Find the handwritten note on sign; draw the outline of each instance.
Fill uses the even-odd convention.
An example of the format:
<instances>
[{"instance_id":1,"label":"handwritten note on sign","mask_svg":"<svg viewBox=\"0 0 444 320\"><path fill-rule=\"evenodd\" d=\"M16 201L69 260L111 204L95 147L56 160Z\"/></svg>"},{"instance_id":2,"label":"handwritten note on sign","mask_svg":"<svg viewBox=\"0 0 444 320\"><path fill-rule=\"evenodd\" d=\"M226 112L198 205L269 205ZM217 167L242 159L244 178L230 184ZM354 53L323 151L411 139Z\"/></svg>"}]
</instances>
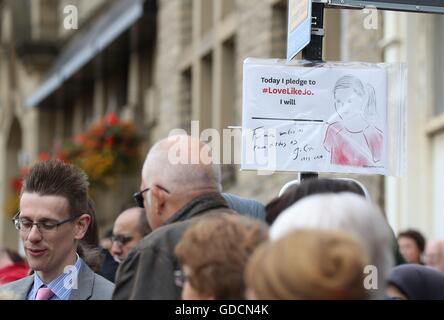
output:
<instances>
[{"instance_id":1,"label":"handwritten note on sign","mask_svg":"<svg viewBox=\"0 0 444 320\"><path fill-rule=\"evenodd\" d=\"M244 64L243 107L242 170L296 171L301 172L313 171L320 172L386 174L387 93L387 75L385 70L375 65L325 64L314 67L302 67L275 60L247 59Z\"/></svg>"}]
</instances>

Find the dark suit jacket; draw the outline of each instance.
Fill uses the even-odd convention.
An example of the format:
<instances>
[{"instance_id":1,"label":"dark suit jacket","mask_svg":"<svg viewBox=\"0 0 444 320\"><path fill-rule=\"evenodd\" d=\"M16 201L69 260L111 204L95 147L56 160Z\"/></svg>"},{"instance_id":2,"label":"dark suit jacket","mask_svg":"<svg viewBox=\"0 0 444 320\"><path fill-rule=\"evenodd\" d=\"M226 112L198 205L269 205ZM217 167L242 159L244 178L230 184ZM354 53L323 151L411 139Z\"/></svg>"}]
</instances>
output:
<instances>
[{"instance_id":1,"label":"dark suit jacket","mask_svg":"<svg viewBox=\"0 0 444 320\"><path fill-rule=\"evenodd\" d=\"M78 277L78 289L72 289L69 300L110 300L115 286L109 281L102 277L96 274L82 261ZM27 277L0 287L0 292L12 292L19 300L26 300L28 294L32 288L34 281L34 275L32 275Z\"/></svg>"}]
</instances>

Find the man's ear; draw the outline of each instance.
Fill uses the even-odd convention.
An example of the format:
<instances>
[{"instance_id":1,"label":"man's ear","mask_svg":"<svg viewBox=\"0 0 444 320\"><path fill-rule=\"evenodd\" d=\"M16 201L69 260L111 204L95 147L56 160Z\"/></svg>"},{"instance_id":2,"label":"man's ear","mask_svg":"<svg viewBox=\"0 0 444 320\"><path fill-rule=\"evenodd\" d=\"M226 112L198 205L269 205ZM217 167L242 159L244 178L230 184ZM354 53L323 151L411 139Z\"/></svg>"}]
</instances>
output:
<instances>
[{"instance_id":1,"label":"man's ear","mask_svg":"<svg viewBox=\"0 0 444 320\"><path fill-rule=\"evenodd\" d=\"M161 189L154 185L150 190L151 192L151 208L149 208L153 211L151 213L159 217L161 217L164 210L165 205L166 201L165 194Z\"/></svg>"},{"instance_id":2,"label":"man's ear","mask_svg":"<svg viewBox=\"0 0 444 320\"><path fill-rule=\"evenodd\" d=\"M91 216L87 214L83 214L77 219L76 220L75 225L74 236L76 240L82 240L85 235L91 222Z\"/></svg>"}]
</instances>

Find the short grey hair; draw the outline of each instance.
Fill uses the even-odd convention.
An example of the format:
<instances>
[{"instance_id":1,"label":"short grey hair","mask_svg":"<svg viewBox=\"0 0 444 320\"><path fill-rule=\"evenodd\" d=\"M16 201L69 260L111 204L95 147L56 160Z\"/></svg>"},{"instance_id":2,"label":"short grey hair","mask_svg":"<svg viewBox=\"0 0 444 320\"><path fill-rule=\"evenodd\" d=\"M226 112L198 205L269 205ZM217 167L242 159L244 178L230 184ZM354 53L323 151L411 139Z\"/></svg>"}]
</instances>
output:
<instances>
[{"instance_id":1,"label":"short grey hair","mask_svg":"<svg viewBox=\"0 0 444 320\"><path fill-rule=\"evenodd\" d=\"M301 200L284 211L276 220L270 228L270 238L273 240L279 239L293 230L309 228L339 230L354 236L367 251L370 258L370 263L378 268L378 289L370 294L372 298L383 299L386 278L394 264L394 252L393 233L380 210L374 205L360 196L346 192L347 193L314 195Z\"/></svg>"},{"instance_id":2,"label":"short grey hair","mask_svg":"<svg viewBox=\"0 0 444 320\"><path fill-rule=\"evenodd\" d=\"M206 144L196 139L186 135L177 135L161 140L152 147L147 156L142 171L142 178L147 182L155 176L159 183L163 183L167 189L173 189L169 191L182 191L209 187L221 191L221 171L220 166L209 159L210 158L201 159L202 154L207 154L211 153L211 148ZM172 163L169 155L174 154L173 150L177 150L179 153L186 152L197 152L199 156L197 164L187 163Z\"/></svg>"}]
</instances>

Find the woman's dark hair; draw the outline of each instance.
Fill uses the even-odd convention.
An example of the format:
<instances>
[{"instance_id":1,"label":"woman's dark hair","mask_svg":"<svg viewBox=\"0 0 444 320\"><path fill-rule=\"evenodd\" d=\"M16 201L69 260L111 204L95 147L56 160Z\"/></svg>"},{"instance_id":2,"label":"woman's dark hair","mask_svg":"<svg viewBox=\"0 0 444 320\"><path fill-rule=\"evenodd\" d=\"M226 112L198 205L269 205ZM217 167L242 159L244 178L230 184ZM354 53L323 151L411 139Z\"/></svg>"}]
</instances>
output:
<instances>
[{"instance_id":1,"label":"woman's dark hair","mask_svg":"<svg viewBox=\"0 0 444 320\"><path fill-rule=\"evenodd\" d=\"M90 197L88 200L88 210L87 214L89 214L91 218L91 221L87 231L83 239L82 238L82 242L90 246L97 247L99 246L99 242L98 229L96 216L94 203L92 199Z\"/></svg>"},{"instance_id":2,"label":"woman's dark hair","mask_svg":"<svg viewBox=\"0 0 444 320\"><path fill-rule=\"evenodd\" d=\"M96 273L100 271L103 259L99 245L98 229L97 224L96 213L94 203L92 199L88 197L88 209L87 214L91 216L91 221L87 231L83 239L79 243L77 250L77 252L79 255L92 270Z\"/></svg>"},{"instance_id":3,"label":"woman's dark hair","mask_svg":"<svg viewBox=\"0 0 444 320\"><path fill-rule=\"evenodd\" d=\"M398 238L398 239L402 237L409 238L413 240L416 244L421 253L423 253L425 249L426 243L425 237L418 231L416 230L410 229L399 233Z\"/></svg>"},{"instance_id":4,"label":"woman's dark hair","mask_svg":"<svg viewBox=\"0 0 444 320\"><path fill-rule=\"evenodd\" d=\"M304 181L299 184L291 186L283 195L275 198L266 205L266 221L270 226L279 215L283 211L301 199L308 196L316 194L329 193L351 192L365 197L366 195L364 190L355 182L351 180L331 179L310 179Z\"/></svg>"}]
</instances>

